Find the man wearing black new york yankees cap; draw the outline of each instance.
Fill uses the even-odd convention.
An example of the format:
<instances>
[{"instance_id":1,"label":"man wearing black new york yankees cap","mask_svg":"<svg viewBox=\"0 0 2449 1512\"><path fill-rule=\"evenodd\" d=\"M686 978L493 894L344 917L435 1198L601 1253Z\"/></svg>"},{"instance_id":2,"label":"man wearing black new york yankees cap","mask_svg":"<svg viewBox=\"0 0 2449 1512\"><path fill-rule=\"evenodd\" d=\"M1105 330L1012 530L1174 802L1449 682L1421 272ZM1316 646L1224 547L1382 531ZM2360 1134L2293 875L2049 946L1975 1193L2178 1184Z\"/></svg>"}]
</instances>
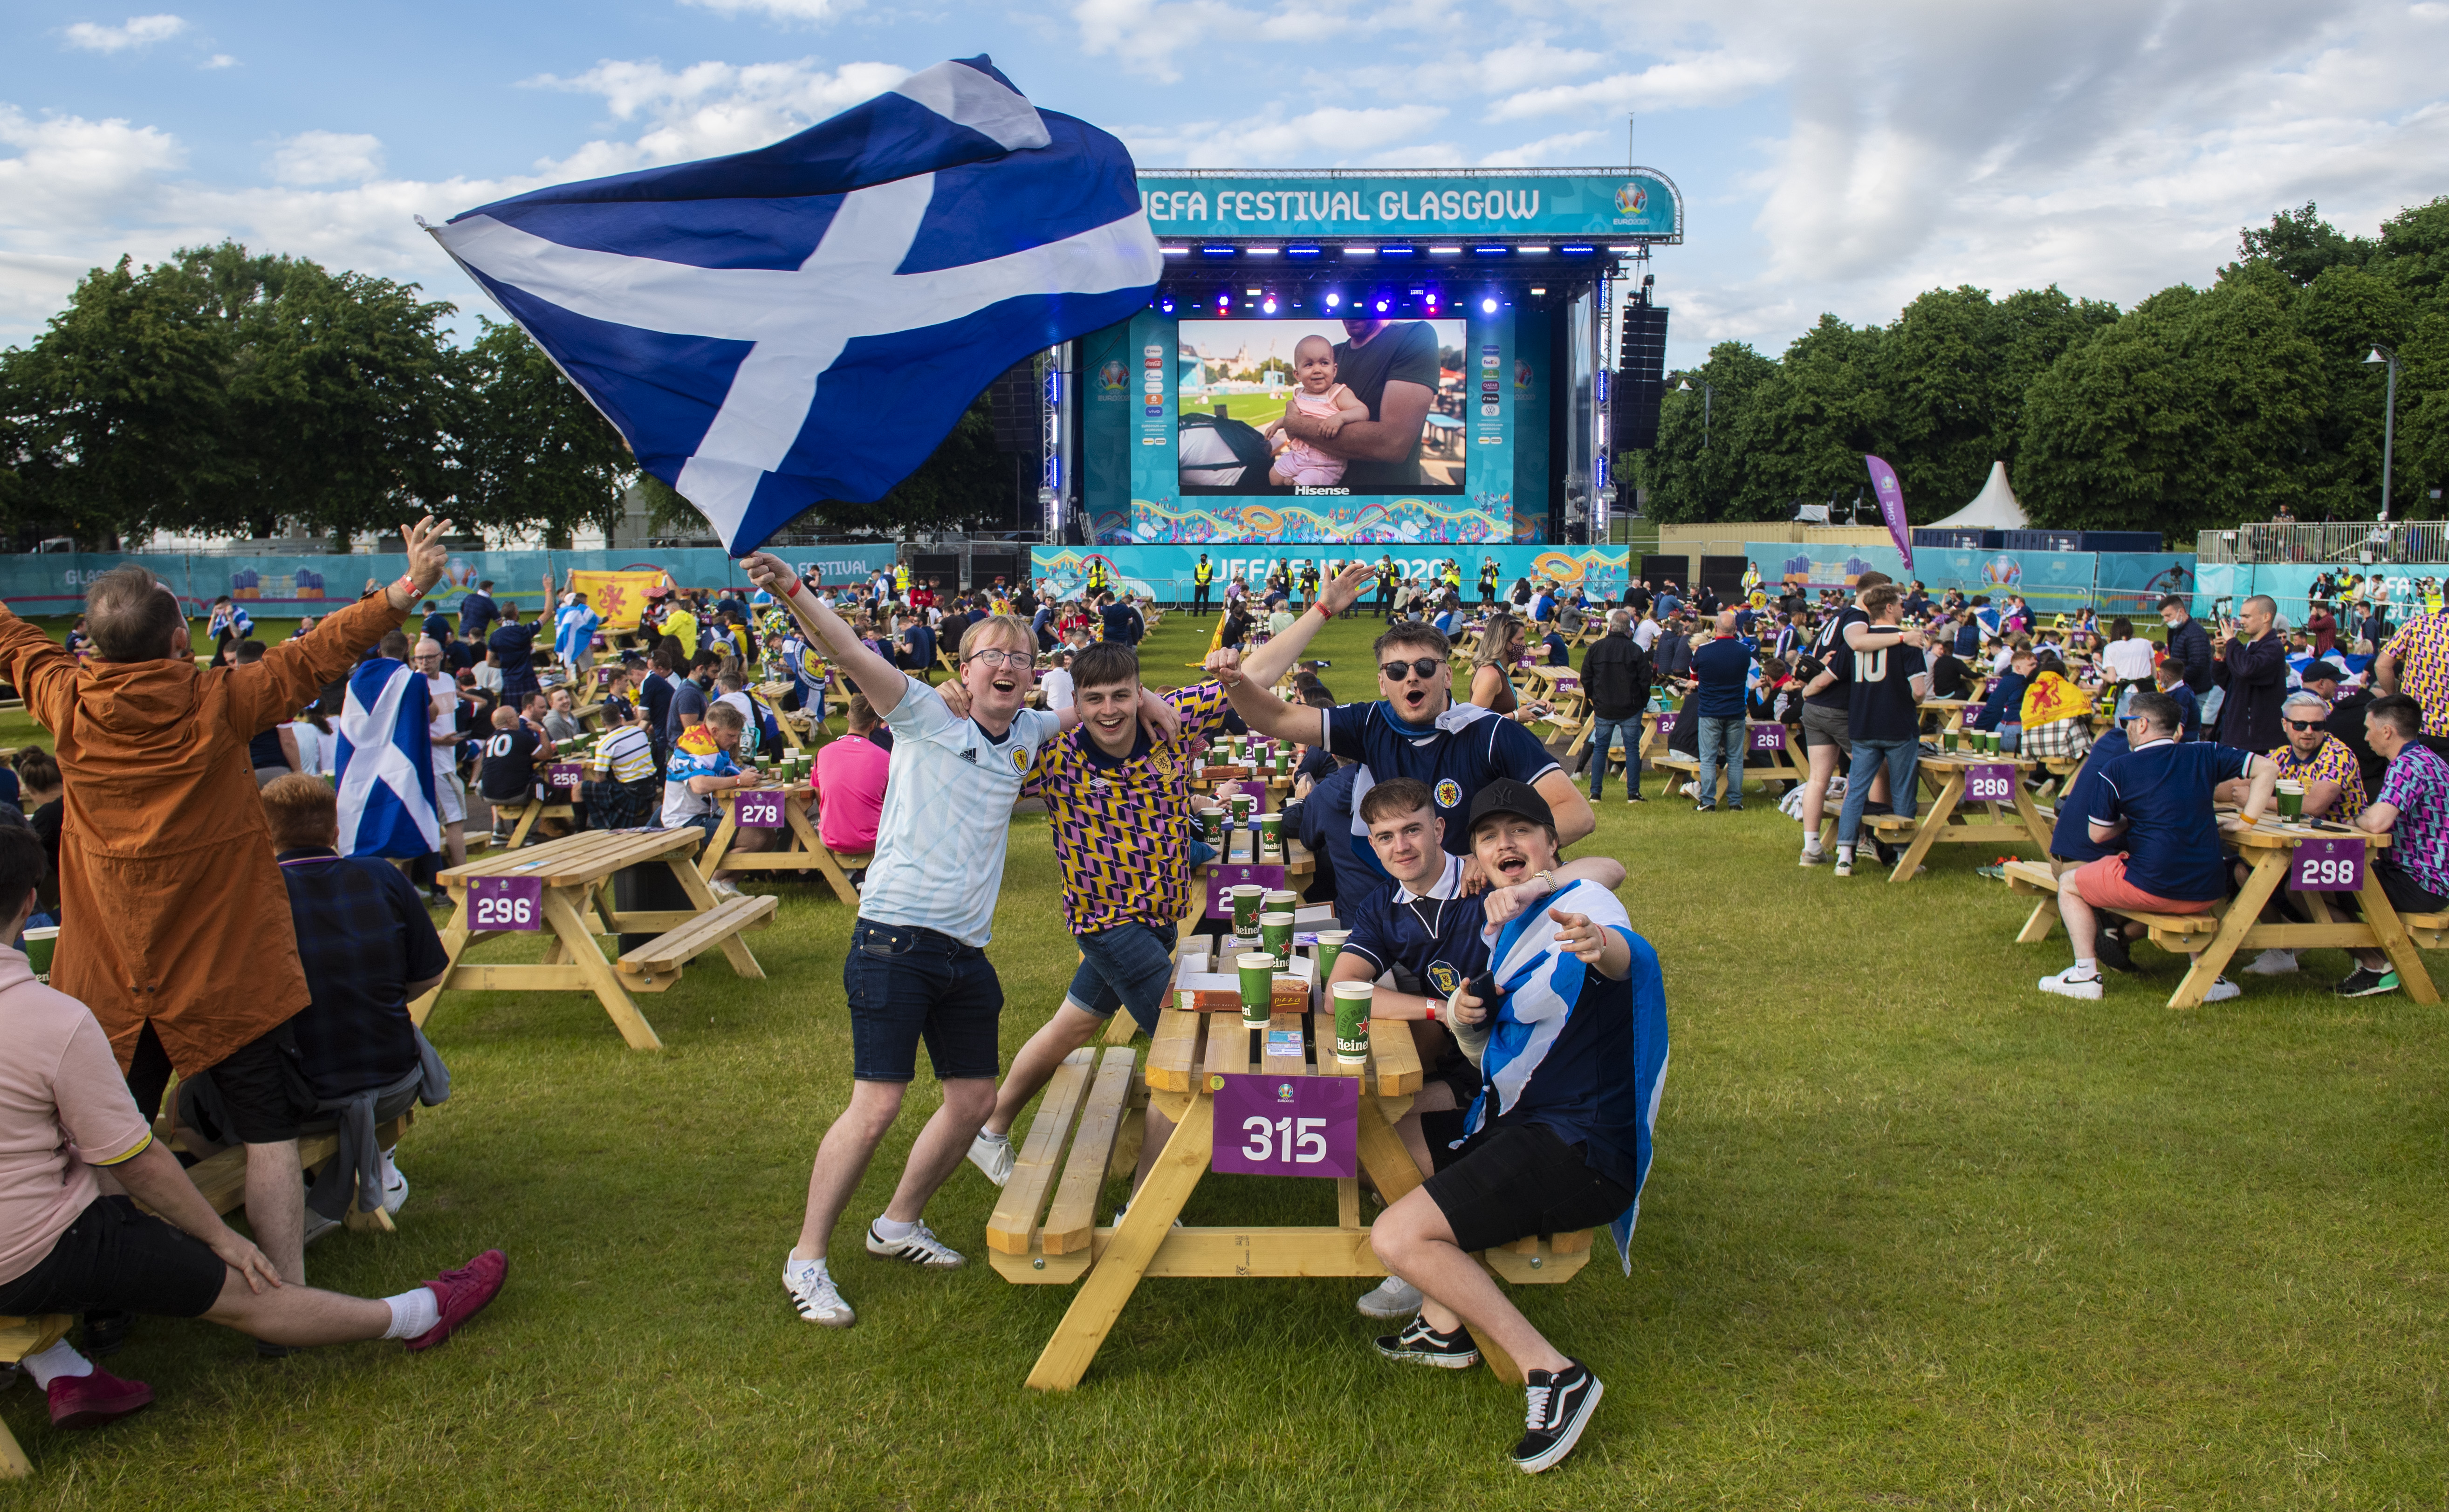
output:
<instances>
[{"instance_id":1,"label":"man wearing black new york yankees cap","mask_svg":"<svg viewBox=\"0 0 2449 1512\"><path fill-rule=\"evenodd\" d=\"M1500 778L1483 785L1470 805L1470 850L1491 880L1486 970L1453 992L1440 1014L1482 1076L1482 1091L1456 1123L1430 1133L1435 1175L1388 1207L1372 1227L1372 1248L1389 1270L1424 1294L1418 1317L1377 1346L1390 1359L1458 1368L1477 1362L1482 1339L1523 1368L1527 1393L1526 1430L1511 1458L1529 1473L1546 1469L1572 1451L1603 1392L1590 1367L1556 1350L1481 1270L1472 1254L1520 1238L1610 1226L1626 1253L1647 1168L1668 1036L1657 957L1609 890L1587 879L1546 890L1558 849L1550 805L1526 784Z\"/></svg>"}]
</instances>

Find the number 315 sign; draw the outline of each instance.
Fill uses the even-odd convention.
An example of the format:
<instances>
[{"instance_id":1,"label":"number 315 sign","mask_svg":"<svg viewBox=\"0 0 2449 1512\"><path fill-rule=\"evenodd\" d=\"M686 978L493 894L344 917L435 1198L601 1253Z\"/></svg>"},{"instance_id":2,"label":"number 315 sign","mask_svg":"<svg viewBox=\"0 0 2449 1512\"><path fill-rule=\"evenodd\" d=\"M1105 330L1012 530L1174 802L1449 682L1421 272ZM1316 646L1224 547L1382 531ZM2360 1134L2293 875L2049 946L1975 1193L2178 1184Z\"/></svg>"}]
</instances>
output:
<instances>
[{"instance_id":1,"label":"number 315 sign","mask_svg":"<svg viewBox=\"0 0 2449 1512\"><path fill-rule=\"evenodd\" d=\"M1214 1097L1214 1143L1210 1168L1218 1173L1309 1177L1351 1177L1357 1175L1358 1077L1286 1077L1220 1074L1209 1078Z\"/></svg>"}]
</instances>

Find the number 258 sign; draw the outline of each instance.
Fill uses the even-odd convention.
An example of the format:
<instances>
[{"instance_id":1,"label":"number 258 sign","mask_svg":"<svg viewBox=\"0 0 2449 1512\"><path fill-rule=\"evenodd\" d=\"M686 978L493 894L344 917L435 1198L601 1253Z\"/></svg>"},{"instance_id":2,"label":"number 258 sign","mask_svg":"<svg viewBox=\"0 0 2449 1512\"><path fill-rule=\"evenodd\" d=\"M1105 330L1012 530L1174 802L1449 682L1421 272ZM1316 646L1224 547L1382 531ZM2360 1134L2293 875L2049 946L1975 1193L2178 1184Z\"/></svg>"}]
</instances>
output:
<instances>
[{"instance_id":1,"label":"number 258 sign","mask_svg":"<svg viewBox=\"0 0 2449 1512\"><path fill-rule=\"evenodd\" d=\"M472 927L478 930L532 931L541 929L542 879L533 877L476 877L470 883L470 904Z\"/></svg>"},{"instance_id":2,"label":"number 258 sign","mask_svg":"<svg viewBox=\"0 0 2449 1512\"><path fill-rule=\"evenodd\" d=\"M1214 1096L1215 1139L1210 1167L1217 1173L1310 1177L1349 1177L1357 1175L1358 1078L1332 1076L1217 1075L1209 1078Z\"/></svg>"}]
</instances>

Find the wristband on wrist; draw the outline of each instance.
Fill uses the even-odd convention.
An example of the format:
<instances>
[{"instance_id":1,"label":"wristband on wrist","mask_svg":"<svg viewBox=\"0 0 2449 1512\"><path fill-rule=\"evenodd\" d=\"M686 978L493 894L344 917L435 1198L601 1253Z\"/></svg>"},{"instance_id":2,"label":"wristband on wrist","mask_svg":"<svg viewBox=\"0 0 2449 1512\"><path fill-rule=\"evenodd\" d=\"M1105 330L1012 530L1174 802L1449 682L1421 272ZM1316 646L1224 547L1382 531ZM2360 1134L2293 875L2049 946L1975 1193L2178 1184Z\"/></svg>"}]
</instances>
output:
<instances>
[{"instance_id":1,"label":"wristband on wrist","mask_svg":"<svg viewBox=\"0 0 2449 1512\"><path fill-rule=\"evenodd\" d=\"M404 573L395 585L398 588L414 603L421 594L411 575Z\"/></svg>"},{"instance_id":2,"label":"wristband on wrist","mask_svg":"<svg viewBox=\"0 0 2449 1512\"><path fill-rule=\"evenodd\" d=\"M1440 1005L1435 1000L1424 1000L1427 1020L1431 1022L1438 1022L1440 1018Z\"/></svg>"}]
</instances>

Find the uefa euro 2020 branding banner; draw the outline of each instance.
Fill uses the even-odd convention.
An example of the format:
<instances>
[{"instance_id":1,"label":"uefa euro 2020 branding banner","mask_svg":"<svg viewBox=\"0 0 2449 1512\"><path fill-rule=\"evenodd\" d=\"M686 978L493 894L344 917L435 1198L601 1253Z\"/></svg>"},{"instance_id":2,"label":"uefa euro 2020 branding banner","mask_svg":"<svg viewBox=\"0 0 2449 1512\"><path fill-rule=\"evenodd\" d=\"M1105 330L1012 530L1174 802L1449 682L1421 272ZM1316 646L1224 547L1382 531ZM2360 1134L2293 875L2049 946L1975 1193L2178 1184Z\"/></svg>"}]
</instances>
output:
<instances>
[{"instance_id":1,"label":"uefa euro 2020 branding banner","mask_svg":"<svg viewBox=\"0 0 2449 1512\"><path fill-rule=\"evenodd\" d=\"M1952 588L2001 602L2010 594L2021 594L2033 607L2055 612L2092 605L2108 612L2140 611L2165 593L2189 593L2194 589L2195 556L2191 553L2096 553L2012 550L1994 551L1919 547L1910 571L1895 546L1750 542L1744 549L1769 583L1793 582L1812 590L1833 586L1850 587L1861 573L1877 569L1900 582L1919 580L1936 592Z\"/></svg>"},{"instance_id":2,"label":"uefa euro 2020 branding banner","mask_svg":"<svg viewBox=\"0 0 2449 1512\"><path fill-rule=\"evenodd\" d=\"M1586 169L1494 171L1318 172L1239 170L1137 176L1150 227L1160 239L1505 237L1517 238L1681 239L1683 225L1680 193L1667 177L1649 168L1611 171Z\"/></svg>"},{"instance_id":3,"label":"uefa euro 2020 branding banner","mask_svg":"<svg viewBox=\"0 0 2449 1512\"><path fill-rule=\"evenodd\" d=\"M1462 581L1460 593L1466 605L1479 603L1477 581L1484 561L1498 564L1500 598L1521 578L1580 587L1593 600L1616 598L1626 585L1630 552L1628 546L1409 545L1353 547L1329 544L1270 547L1244 544L1205 546L1214 574L1213 600L1221 603L1224 583L1240 576L1258 585L1280 562L1297 585L1303 562L1316 562L1321 570L1354 559L1373 564L1390 554L1403 578L1428 581L1448 559L1456 563ZM1128 545L1103 549L1038 546L1032 550L1032 574L1054 584L1059 597L1077 598L1084 589L1090 561L1104 561L1122 592L1150 595L1159 602L1187 603L1192 597L1195 565L1204 548L1196 545ZM1364 603L1373 601L1374 585L1364 592Z\"/></svg>"}]
</instances>

